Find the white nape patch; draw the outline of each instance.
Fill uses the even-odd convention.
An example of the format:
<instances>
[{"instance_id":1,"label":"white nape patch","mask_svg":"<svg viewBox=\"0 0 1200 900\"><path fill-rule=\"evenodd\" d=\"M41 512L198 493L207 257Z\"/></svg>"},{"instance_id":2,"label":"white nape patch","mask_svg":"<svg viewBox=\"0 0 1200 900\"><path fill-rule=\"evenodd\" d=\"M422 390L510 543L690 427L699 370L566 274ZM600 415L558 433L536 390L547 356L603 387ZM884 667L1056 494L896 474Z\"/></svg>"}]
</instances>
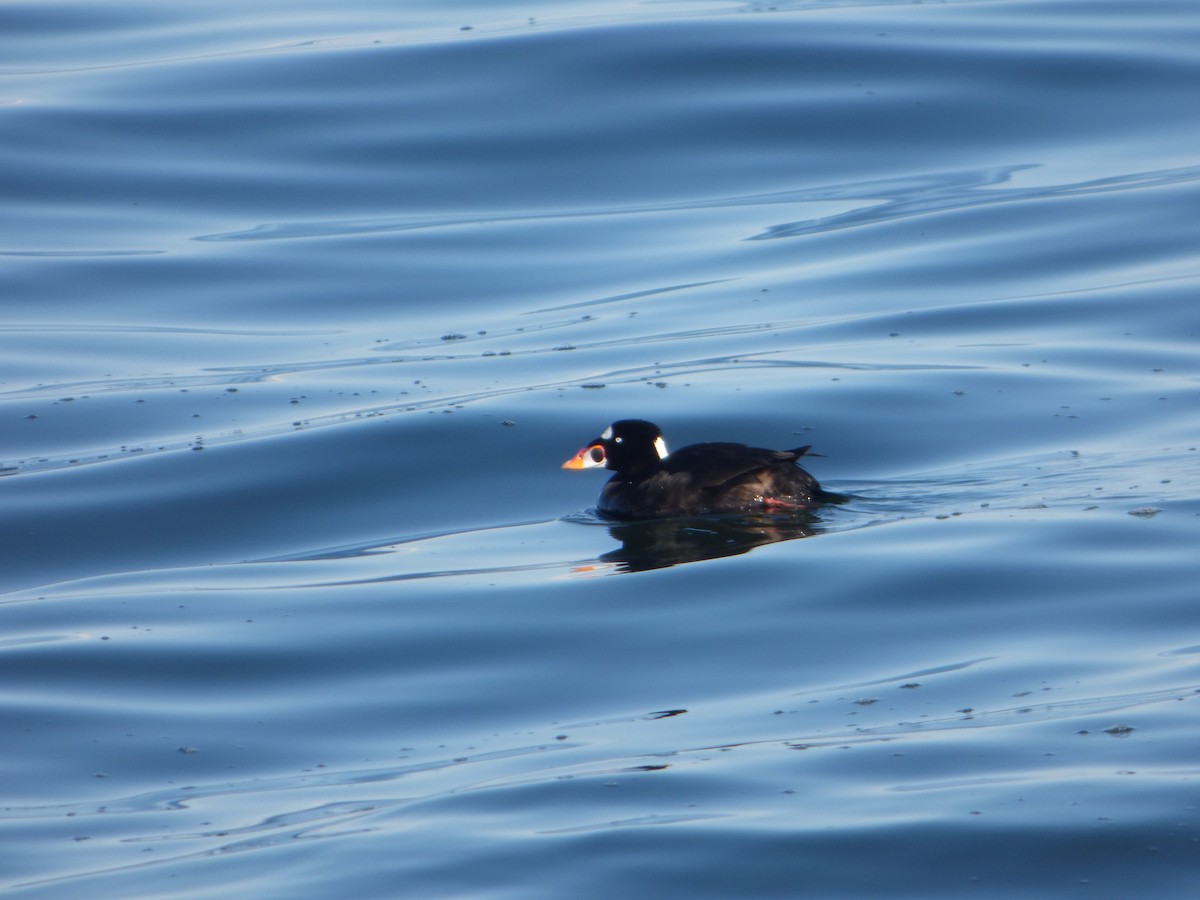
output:
<instances>
[{"instance_id":1,"label":"white nape patch","mask_svg":"<svg viewBox=\"0 0 1200 900\"><path fill-rule=\"evenodd\" d=\"M609 426L602 432L600 436L602 440L611 440L613 436L612 426Z\"/></svg>"},{"instance_id":2,"label":"white nape patch","mask_svg":"<svg viewBox=\"0 0 1200 900\"><path fill-rule=\"evenodd\" d=\"M664 440L660 435L654 442L654 447L660 459L665 459L668 455L668 450Z\"/></svg>"}]
</instances>

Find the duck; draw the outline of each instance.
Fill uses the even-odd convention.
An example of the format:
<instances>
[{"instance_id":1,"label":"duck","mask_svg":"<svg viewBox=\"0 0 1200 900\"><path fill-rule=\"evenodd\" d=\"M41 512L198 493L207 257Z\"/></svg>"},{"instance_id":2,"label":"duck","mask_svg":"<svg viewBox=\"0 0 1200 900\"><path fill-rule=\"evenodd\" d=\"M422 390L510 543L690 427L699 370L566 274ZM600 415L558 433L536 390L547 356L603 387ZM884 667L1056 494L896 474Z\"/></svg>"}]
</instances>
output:
<instances>
[{"instance_id":1,"label":"duck","mask_svg":"<svg viewBox=\"0 0 1200 900\"><path fill-rule=\"evenodd\" d=\"M810 451L810 445L787 450L773 450L729 442L709 442L690 445L669 453L660 427L643 419L625 419L616 421L561 465L563 469L578 470L604 467L614 473L601 492L596 509L606 517L625 520L656 519L729 513L791 513L846 499L823 490L816 479L796 463Z\"/></svg>"}]
</instances>

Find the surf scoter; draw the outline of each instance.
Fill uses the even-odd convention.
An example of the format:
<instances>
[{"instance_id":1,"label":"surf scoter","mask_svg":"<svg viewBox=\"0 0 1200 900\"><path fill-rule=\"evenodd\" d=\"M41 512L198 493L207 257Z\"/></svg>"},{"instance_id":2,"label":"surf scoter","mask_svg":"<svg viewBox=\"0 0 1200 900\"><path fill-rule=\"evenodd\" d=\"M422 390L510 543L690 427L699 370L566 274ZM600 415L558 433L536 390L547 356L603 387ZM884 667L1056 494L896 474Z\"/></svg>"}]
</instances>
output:
<instances>
[{"instance_id":1,"label":"surf scoter","mask_svg":"<svg viewBox=\"0 0 1200 900\"><path fill-rule=\"evenodd\" d=\"M648 519L736 512L805 510L824 502L835 502L842 497L823 491L815 478L795 463L811 449L807 445L789 450L772 450L725 442L696 443L669 454L659 428L646 420L618 420L561 466L565 469L586 469L604 466L615 473L603 488L597 507L602 514L621 519Z\"/></svg>"}]
</instances>

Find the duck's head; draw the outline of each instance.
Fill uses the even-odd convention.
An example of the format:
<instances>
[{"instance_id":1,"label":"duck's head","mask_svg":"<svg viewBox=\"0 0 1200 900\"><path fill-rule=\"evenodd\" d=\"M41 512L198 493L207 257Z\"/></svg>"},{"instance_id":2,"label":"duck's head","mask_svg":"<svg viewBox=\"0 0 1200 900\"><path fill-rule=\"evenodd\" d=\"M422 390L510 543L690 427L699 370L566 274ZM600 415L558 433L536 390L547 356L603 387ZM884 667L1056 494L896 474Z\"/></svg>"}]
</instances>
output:
<instances>
[{"instance_id":1,"label":"duck's head","mask_svg":"<svg viewBox=\"0 0 1200 900\"><path fill-rule=\"evenodd\" d=\"M562 468L579 470L604 466L612 471L651 466L669 454L660 428L651 422L638 419L627 419L614 422L570 459L563 463Z\"/></svg>"}]
</instances>

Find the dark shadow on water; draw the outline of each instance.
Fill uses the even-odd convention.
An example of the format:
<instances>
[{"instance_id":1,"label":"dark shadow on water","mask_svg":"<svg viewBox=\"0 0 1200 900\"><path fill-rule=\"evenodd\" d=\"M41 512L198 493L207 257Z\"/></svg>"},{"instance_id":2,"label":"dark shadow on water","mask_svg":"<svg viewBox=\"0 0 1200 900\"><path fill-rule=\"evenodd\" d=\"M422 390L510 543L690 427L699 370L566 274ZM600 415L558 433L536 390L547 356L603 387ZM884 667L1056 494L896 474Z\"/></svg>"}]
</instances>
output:
<instances>
[{"instance_id":1,"label":"dark shadow on water","mask_svg":"<svg viewBox=\"0 0 1200 900\"><path fill-rule=\"evenodd\" d=\"M740 555L767 544L810 537L823 532L818 516L810 511L783 516L710 516L613 523L608 528L610 535L622 545L599 556L602 562L615 564L620 572L639 572L704 560Z\"/></svg>"}]
</instances>

